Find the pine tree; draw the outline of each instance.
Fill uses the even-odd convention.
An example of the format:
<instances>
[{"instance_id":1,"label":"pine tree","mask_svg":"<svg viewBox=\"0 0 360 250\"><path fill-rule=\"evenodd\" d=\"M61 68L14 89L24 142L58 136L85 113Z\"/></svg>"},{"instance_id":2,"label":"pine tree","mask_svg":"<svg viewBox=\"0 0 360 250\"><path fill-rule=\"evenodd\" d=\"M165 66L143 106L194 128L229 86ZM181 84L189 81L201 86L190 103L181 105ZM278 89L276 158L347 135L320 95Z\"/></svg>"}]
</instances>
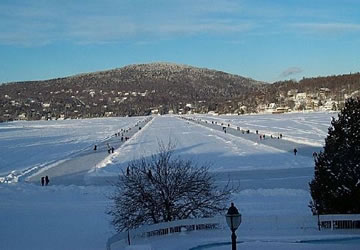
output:
<instances>
[{"instance_id":1,"label":"pine tree","mask_svg":"<svg viewBox=\"0 0 360 250\"><path fill-rule=\"evenodd\" d=\"M333 119L329 128L323 151L319 153L315 160L315 173L314 178L310 183L310 189L313 200L309 206L316 207L316 212L322 214L356 213L360 213L360 99L348 99L344 107L339 114L337 120Z\"/></svg>"}]
</instances>

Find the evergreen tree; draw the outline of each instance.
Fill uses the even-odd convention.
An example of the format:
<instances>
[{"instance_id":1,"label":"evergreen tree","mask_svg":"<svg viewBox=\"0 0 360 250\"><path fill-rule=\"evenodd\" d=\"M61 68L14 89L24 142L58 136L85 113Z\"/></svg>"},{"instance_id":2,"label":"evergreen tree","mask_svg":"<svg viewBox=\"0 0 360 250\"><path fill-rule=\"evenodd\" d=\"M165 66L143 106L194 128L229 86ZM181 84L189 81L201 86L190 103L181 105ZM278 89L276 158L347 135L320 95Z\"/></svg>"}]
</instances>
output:
<instances>
[{"instance_id":1,"label":"evergreen tree","mask_svg":"<svg viewBox=\"0 0 360 250\"><path fill-rule=\"evenodd\" d=\"M360 213L360 99L348 99L344 107L339 114L337 120L333 119L331 123L325 143L324 149L315 159L315 173L314 178L310 183L310 189L313 200L309 206L316 209L316 213L323 214L356 213Z\"/></svg>"}]
</instances>

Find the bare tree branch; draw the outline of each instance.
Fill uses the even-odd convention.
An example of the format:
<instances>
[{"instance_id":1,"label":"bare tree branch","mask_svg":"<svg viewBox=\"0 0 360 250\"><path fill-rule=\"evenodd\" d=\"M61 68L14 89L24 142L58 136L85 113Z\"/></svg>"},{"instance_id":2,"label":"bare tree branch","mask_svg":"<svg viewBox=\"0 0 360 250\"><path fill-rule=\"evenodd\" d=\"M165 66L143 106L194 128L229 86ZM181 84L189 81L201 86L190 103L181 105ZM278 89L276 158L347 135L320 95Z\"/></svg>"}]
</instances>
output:
<instances>
[{"instance_id":1,"label":"bare tree branch","mask_svg":"<svg viewBox=\"0 0 360 250\"><path fill-rule=\"evenodd\" d=\"M112 223L117 231L123 231L129 229L138 227L144 224L152 224L181 219L201 217L209 217L219 213L223 213L226 208L226 204L233 189L227 184L222 190L216 186L212 177L208 172L209 166L198 166L192 162L173 157L175 146L171 141L166 145L159 141L159 153L150 157L150 160L143 158L130 163L126 172L122 172L119 176L119 181L113 185L116 187L114 194L109 198L113 200L113 206L107 211L112 217Z\"/></svg>"}]
</instances>

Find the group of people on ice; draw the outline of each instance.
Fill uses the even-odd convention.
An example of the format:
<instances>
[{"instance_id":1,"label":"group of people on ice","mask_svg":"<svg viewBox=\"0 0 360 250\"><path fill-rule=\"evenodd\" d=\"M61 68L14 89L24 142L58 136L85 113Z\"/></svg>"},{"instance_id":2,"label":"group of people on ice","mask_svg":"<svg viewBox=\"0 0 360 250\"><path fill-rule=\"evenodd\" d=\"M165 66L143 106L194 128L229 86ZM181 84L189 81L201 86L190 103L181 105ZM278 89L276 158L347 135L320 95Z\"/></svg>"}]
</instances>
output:
<instances>
[{"instance_id":1,"label":"group of people on ice","mask_svg":"<svg viewBox=\"0 0 360 250\"><path fill-rule=\"evenodd\" d=\"M107 145L108 150L107 150L109 154L114 153L114 149L115 150L113 146L110 146L110 144L108 142Z\"/></svg>"},{"instance_id":2,"label":"group of people on ice","mask_svg":"<svg viewBox=\"0 0 360 250\"><path fill-rule=\"evenodd\" d=\"M267 137L271 139L281 139L283 138L283 134L281 133L275 136L273 135L267 136L264 134L259 134L259 131L257 130L255 131L256 135L259 135L259 139L261 140L265 140ZM227 128L231 128L231 124L230 123L224 124L226 123L219 123L216 121L211 121L211 124L215 125L221 125L222 129L225 134L227 133ZM182 117L181 118L189 121L193 121L199 123L201 122L210 123L210 121L199 119L194 119ZM241 131L243 135L244 134L250 134L250 130L249 129L245 130L246 129L241 129L240 127L236 127L236 130ZM318 154L317 152L312 152L314 153L312 155L315 160L317 158ZM294 155L296 156L298 152L298 150L299 149L295 148L293 150Z\"/></svg>"},{"instance_id":3,"label":"group of people on ice","mask_svg":"<svg viewBox=\"0 0 360 250\"><path fill-rule=\"evenodd\" d=\"M130 139L128 136L124 136L124 133L126 133L130 130L132 129L130 128L128 129L121 129L121 131L114 134L115 137L119 137L121 136L120 140L122 141L120 142L126 141ZM115 148L108 143L107 144L107 151L109 154L114 153ZM93 148L93 151L97 151L98 147L99 146L95 144ZM139 131L141 128L142 127L139 127Z\"/></svg>"},{"instance_id":4,"label":"group of people on ice","mask_svg":"<svg viewBox=\"0 0 360 250\"><path fill-rule=\"evenodd\" d=\"M43 185L47 186L48 185L50 181L48 176L44 176L46 177L41 177L41 186L45 186Z\"/></svg>"}]
</instances>

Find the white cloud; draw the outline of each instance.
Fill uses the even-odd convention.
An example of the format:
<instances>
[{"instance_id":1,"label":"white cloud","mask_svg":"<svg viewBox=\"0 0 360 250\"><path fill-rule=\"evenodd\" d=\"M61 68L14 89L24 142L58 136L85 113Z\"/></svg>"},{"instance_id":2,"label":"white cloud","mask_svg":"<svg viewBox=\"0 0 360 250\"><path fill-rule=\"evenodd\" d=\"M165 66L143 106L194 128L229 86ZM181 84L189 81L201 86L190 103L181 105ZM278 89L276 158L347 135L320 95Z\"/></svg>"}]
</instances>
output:
<instances>
[{"instance_id":1,"label":"white cloud","mask_svg":"<svg viewBox=\"0 0 360 250\"><path fill-rule=\"evenodd\" d=\"M0 4L0 43L6 44L37 45L58 40L65 40L80 43L98 43L120 41L131 39L142 41L152 37L156 38L160 36L173 37L202 34L223 34L249 31L253 26L251 22L226 18L226 14L237 11L240 7L236 0L205 0L195 1L189 0L164 2L154 1L154 5L139 1L134 2L125 0L120 3L114 0L94 1L90 0L85 2L69 1L64 0L63 3L42 1L29 4Z\"/></svg>"},{"instance_id":2,"label":"white cloud","mask_svg":"<svg viewBox=\"0 0 360 250\"><path fill-rule=\"evenodd\" d=\"M287 69L282 72L280 76L281 78L285 78L288 77L292 75L298 74L304 71L301 68L297 67L291 67Z\"/></svg>"},{"instance_id":3,"label":"white cloud","mask_svg":"<svg viewBox=\"0 0 360 250\"><path fill-rule=\"evenodd\" d=\"M302 31L312 33L319 33L317 32L326 33L338 33L351 32L355 32L360 31L360 24L354 23L346 23L330 22L328 23L296 23L289 25L293 28L295 28Z\"/></svg>"},{"instance_id":4,"label":"white cloud","mask_svg":"<svg viewBox=\"0 0 360 250\"><path fill-rule=\"evenodd\" d=\"M101 0L64 0L60 1L40 0L34 1L19 0L5 4L0 2L0 44L18 44L37 45L62 40L80 43L102 43L123 41L131 39L135 42L153 40L159 37L176 38L183 36L193 36L206 34L213 35L229 35L229 39L235 39L230 35L247 34L260 34L265 36L275 32L283 32L284 23L290 20L292 13L304 18L300 19L306 21L312 15L319 16L317 12L306 12L310 9L301 8L295 13L291 12L288 5L281 5L270 2L263 2L262 8L250 1L226 0L173 0L169 1L159 0ZM360 24L331 22L327 23L312 23L300 22L288 25L290 32L323 33L355 32L360 31Z\"/></svg>"}]
</instances>

